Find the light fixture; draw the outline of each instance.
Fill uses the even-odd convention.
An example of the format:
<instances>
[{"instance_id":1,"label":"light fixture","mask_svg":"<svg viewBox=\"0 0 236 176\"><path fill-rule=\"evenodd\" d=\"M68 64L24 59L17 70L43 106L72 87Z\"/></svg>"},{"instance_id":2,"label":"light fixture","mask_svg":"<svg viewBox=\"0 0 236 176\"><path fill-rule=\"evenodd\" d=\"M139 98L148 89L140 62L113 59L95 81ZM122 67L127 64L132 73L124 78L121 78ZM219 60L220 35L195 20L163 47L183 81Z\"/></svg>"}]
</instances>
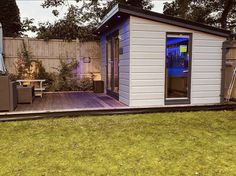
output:
<instances>
[{"instance_id":1,"label":"light fixture","mask_svg":"<svg viewBox=\"0 0 236 176\"><path fill-rule=\"evenodd\" d=\"M91 58L89 57L83 57L83 63L91 63Z\"/></svg>"}]
</instances>

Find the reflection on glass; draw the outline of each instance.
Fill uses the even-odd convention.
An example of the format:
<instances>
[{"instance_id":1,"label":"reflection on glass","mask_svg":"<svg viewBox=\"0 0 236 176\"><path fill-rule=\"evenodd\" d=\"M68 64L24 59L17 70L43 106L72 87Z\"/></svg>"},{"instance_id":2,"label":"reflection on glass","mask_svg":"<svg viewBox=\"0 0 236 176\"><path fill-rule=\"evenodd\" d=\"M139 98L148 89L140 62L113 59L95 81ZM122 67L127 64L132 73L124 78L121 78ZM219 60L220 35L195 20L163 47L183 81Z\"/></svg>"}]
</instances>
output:
<instances>
[{"instance_id":1,"label":"reflection on glass","mask_svg":"<svg viewBox=\"0 0 236 176\"><path fill-rule=\"evenodd\" d=\"M114 48L113 46L114 52L114 92L119 93L119 39L117 35L115 38L114 36Z\"/></svg>"},{"instance_id":2,"label":"reflection on glass","mask_svg":"<svg viewBox=\"0 0 236 176\"><path fill-rule=\"evenodd\" d=\"M116 34L107 39L106 49L107 57L107 89L115 93L119 93L119 38L117 34Z\"/></svg>"},{"instance_id":3,"label":"reflection on glass","mask_svg":"<svg viewBox=\"0 0 236 176\"><path fill-rule=\"evenodd\" d=\"M166 97L169 98L188 98L188 93L189 87L188 83L189 71L189 42L190 37L185 35L169 35L167 36L166 51L166 65L167 69L166 78Z\"/></svg>"},{"instance_id":4,"label":"reflection on glass","mask_svg":"<svg viewBox=\"0 0 236 176\"><path fill-rule=\"evenodd\" d=\"M108 77L107 84L107 89L110 90L111 90L112 86L112 62L111 47L111 42L109 39L107 42L107 79Z\"/></svg>"}]
</instances>

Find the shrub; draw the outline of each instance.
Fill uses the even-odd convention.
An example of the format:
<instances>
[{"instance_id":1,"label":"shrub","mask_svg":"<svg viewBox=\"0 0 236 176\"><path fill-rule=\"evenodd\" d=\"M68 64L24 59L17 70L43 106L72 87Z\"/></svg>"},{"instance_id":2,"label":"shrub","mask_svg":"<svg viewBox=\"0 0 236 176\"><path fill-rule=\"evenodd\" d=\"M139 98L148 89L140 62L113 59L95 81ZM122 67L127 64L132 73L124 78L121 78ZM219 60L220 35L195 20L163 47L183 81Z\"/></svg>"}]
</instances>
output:
<instances>
[{"instance_id":1,"label":"shrub","mask_svg":"<svg viewBox=\"0 0 236 176\"><path fill-rule=\"evenodd\" d=\"M89 91L93 89L93 83L91 79L92 78L83 77L85 78L81 78L79 82L79 90L82 91Z\"/></svg>"}]
</instances>

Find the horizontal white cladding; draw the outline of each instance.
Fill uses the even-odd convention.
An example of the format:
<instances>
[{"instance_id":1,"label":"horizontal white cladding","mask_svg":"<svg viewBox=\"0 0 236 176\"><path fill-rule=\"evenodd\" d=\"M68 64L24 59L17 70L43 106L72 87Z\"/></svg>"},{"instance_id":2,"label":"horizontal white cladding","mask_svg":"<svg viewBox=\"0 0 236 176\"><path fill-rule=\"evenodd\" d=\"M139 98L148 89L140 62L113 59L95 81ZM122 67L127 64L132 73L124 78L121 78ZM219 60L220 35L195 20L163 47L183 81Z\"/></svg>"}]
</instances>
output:
<instances>
[{"instance_id":1,"label":"horizontal white cladding","mask_svg":"<svg viewBox=\"0 0 236 176\"><path fill-rule=\"evenodd\" d=\"M134 52L134 51L130 53L130 57L133 59L148 59L146 58L151 59L162 59L162 61L165 57L165 53L164 52L158 53L159 52L154 53L154 52L152 53L147 51L145 52Z\"/></svg>"},{"instance_id":2,"label":"horizontal white cladding","mask_svg":"<svg viewBox=\"0 0 236 176\"><path fill-rule=\"evenodd\" d=\"M128 71L127 69L126 72L129 72L129 66L127 66L129 63L129 59L121 59L119 65L121 67L128 67ZM120 69L121 69L121 68L120 67Z\"/></svg>"},{"instance_id":3,"label":"horizontal white cladding","mask_svg":"<svg viewBox=\"0 0 236 176\"><path fill-rule=\"evenodd\" d=\"M158 80L163 80L163 83L165 78L165 74L164 72L162 73L132 73L131 81L136 80L142 80L147 79L145 80L152 79L153 81Z\"/></svg>"},{"instance_id":4,"label":"horizontal white cladding","mask_svg":"<svg viewBox=\"0 0 236 176\"><path fill-rule=\"evenodd\" d=\"M197 91L220 91L220 89L221 85L192 85L195 87L192 88L192 92Z\"/></svg>"},{"instance_id":5,"label":"horizontal white cladding","mask_svg":"<svg viewBox=\"0 0 236 176\"><path fill-rule=\"evenodd\" d=\"M128 86L130 85L120 84L119 88L121 89L119 91L121 92L119 93L124 92L129 93L130 87Z\"/></svg>"},{"instance_id":6,"label":"horizontal white cladding","mask_svg":"<svg viewBox=\"0 0 236 176\"><path fill-rule=\"evenodd\" d=\"M222 49L222 42L217 40L207 40L203 39L205 40L201 39L203 40L196 39L194 40L193 41L193 45L195 46L204 47L208 47L210 45L212 47L219 47L217 48L221 47Z\"/></svg>"},{"instance_id":7,"label":"horizontal white cladding","mask_svg":"<svg viewBox=\"0 0 236 176\"><path fill-rule=\"evenodd\" d=\"M159 79L156 80L150 79L139 80L141 79L137 80L132 80L132 82L131 87L132 85L132 84L136 86L161 86L159 85L164 86L164 81Z\"/></svg>"},{"instance_id":8,"label":"horizontal white cladding","mask_svg":"<svg viewBox=\"0 0 236 176\"><path fill-rule=\"evenodd\" d=\"M164 99L164 94L162 93L133 93L130 98L133 100L141 100L146 99L151 100L160 99Z\"/></svg>"},{"instance_id":9,"label":"horizontal white cladding","mask_svg":"<svg viewBox=\"0 0 236 176\"><path fill-rule=\"evenodd\" d=\"M165 48L162 44L162 46L155 45L157 46L140 45L132 45L130 52L142 52L157 53L162 53L165 49Z\"/></svg>"},{"instance_id":10,"label":"horizontal white cladding","mask_svg":"<svg viewBox=\"0 0 236 176\"><path fill-rule=\"evenodd\" d=\"M213 47L208 46L208 47L201 46L197 46L193 45L193 49L192 52L195 53L208 53L221 54L222 52L221 48L213 46Z\"/></svg>"},{"instance_id":11,"label":"horizontal white cladding","mask_svg":"<svg viewBox=\"0 0 236 176\"><path fill-rule=\"evenodd\" d=\"M132 16L130 20L130 81L131 85L130 94L130 103L132 106L159 105L164 105L165 79L165 59L166 35L168 32L191 33L192 35L192 67L191 90L191 103L194 104L220 103L221 79L222 57L222 44L225 38L197 31L175 26Z\"/></svg>"},{"instance_id":12,"label":"horizontal white cladding","mask_svg":"<svg viewBox=\"0 0 236 176\"><path fill-rule=\"evenodd\" d=\"M165 72L165 67L164 69L163 65L159 65L157 66L132 66L131 68L131 72L134 73L151 73L149 72L156 73L161 73Z\"/></svg>"},{"instance_id":13,"label":"horizontal white cladding","mask_svg":"<svg viewBox=\"0 0 236 176\"><path fill-rule=\"evenodd\" d=\"M202 73L206 72L204 73L214 72L218 72L219 69L221 69L221 65L213 66L210 67L206 65L199 67L198 67L194 65L192 68L192 72L197 72Z\"/></svg>"},{"instance_id":14,"label":"horizontal white cladding","mask_svg":"<svg viewBox=\"0 0 236 176\"><path fill-rule=\"evenodd\" d=\"M130 101L130 105L134 107L138 107L142 106L143 107L158 106L163 106L164 104L164 98L160 98L160 99L151 100L147 99L139 100L133 100L131 99Z\"/></svg>"},{"instance_id":15,"label":"horizontal white cladding","mask_svg":"<svg viewBox=\"0 0 236 176\"><path fill-rule=\"evenodd\" d=\"M127 96L128 98L129 96L129 92L123 91L118 92L120 93L119 97L122 97L127 99L128 100Z\"/></svg>"},{"instance_id":16,"label":"horizontal white cladding","mask_svg":"<svg viewBox=\"0 0 236 176\"><path fill-rule=\"evenodd\" d=\"M220 96L215 96L217 97L202 97L198 98L194 97L191 99L191 104L196 105L211 104L221 103L220 102Z\"/></svg>"},{"instance_id":17,"label":"horizontal white cladding","mask_svg":"<svg viewBox=\"0 0 236 176\"><path fill-rule=\"evenodd\" d=\"M125 86L129 86L130 84L129 85L130 80L128 79L120 79L120 80L123 84Z\"/></svg>"},{"instance_id":18,"label":"horizontal white cladding","mask_svg":"<svg viewBox=\"0 0 236 176\"><path fill-rule=\"evenodd\" d=\"M221 79L221 72L220 71L215 73L209 72L204 73L194 72L192 74L192 80L197 79Z\"/></svg>"},{"instance_id":19,"label":"horizontal white cladding","mask_svg":"<svg viewBox=\"0 0 236 176\"><path fill-rule=\"evenodd\" d=\"M214 60L216 61L208 60L198 60L194 59L192 62L192 65L195 66L201 66L199 67L204 66L212 67L217 66L221 66L222 65L222 61L220 60Z\"/></svg>"},{"instance_id":20,"label":"horizontal white cladding","mask_svg":"<svg viewBox=\"0 0 236 176\"><path fill-rule=\"evenodd\" d=\"M124 60L128 60L129 61L130 60L129 56L130 58L130 53L125 53L121 55L120 56L120 61Z\"/></svg>"},{"instance_id":21,"label":"horizontal white cladding","mask_svg":"<svg viewBox=\"0 0 236 176\"><path fill-rule=\"evenodd\" d=\"M164 89L164 86L160 85L154 86L149 86L149 88L146 87L148 86L136 86L132 85L131 90L132 94L131 97L132 97L134 93L163 93Z\"/></svg>"},{"instance_id":22,"label":"horizontal white cladding","mask_svg":"<svg viewBox=\"0 0 236 176\"><path fill-rule=\"evenodd\" d=\"M221 93L218 89L217 91L206 91L208 92L198 91L194 92L193 90L192 94L192 98L200 98L204 96L206 98L207 97L211 98L212 97L216 97L220 96L220 92Z\"/></svg>"},{"instance_id":23,"label":"horizontal white cladding","mask_svg":"<svg viewBox=\"0 0 236 176\"><path fill-rule=\"evenodd\" d=\"M126 40L120 41L120 45L122 45L124 47L128 46L129 48L130 43L129 39L124 39Z\"/></svg>"},{"instance_id":24,"label":"horizontal white cladding","mask_svg":"<svg viewBox=\"0 0 236 176\"><path fill-rule=\"evenodd\" d=\"M120 34L120 41L128 40L126 39L129 38L130 34L130 33L131 32L126 32L128 33Z\"/></svg>"},{"instance_id":25,"label":"horizontal white cladding","mask_svg":"<svg viewBox=\"0 0 236 176\"><path fill-rule=\"evenodd\" d=\"M123 66L121 63L119 69L119 70L121 73L125 73L129 74L129 66L125 65Z\"/></svg>"},{"instance_id":26,"label":"horizontal white cladding","mask_svg":"<svg viewBox=\"0 0 236 176\"><path fill-rule=\"evenodd\" d=\"M119 79L125 79L129 80L130 77L129 76L130 73L124 73L120 72L119 77Z\"/></svg>"},{"instance_id":27,"label":"horizontal white cladding","mask_svg":"<svg viewBox=\"0 0 236 176\"><path fill-rule=\"evenodd\" d=\"M209 85L207 84L214 85L220 85L221 83L221 79L218 78L214 79L210 79L206 77L205 78L197 79L193 79L192 81L192 85Z\"/></svg>"},{"instance_id":28,"label":"horizontal white cladding","mask_svg":"<svg viewBox=\"0 0 236 176\"><path fill-rule=\"evenodd\" d=\"M123 46L123 54L127 54L125 53L129 54L130 50L130 46ZM121 57L122 57L122 56L121 55Z\"/></svg>"},{"instance_id":29,"label":"horizontal white cladding","mask_svg":"<svg viewBox=\"0 0 236 176\"><path fill-rule=\"evenodd\" d=\"M128 95L127 97L123 97L122 95L119 95L119 101L125 104L126 105L130 105L130 102L128 98L127 100Z\"/></svg>"},{"instance_id":30,"label":"horizontal white cladding","mask_svg":"<svg viewBox=\"0 0 236 176\"><path fill-rule=\"evenodd\" d=\"M163 43L165 43L165 39L163 37L162 39L158 38L157 39L153 38L149 38L143 37L144 38L138 37L133 37L131 40L132 45L138 45L153 46L163 46Z\"/></svg>"},{"instance_id":31,"label":"horizontal white cladding","mask_svg":"<svg viewBox=\"0 0 236 176\"><path fill-rule=\"evenodd\" d=\"M133 37L131 38L135 37L137 38L141 36L141 38L145 38L160 39L165 39L165 37L166 33L164 32L159 32L151 31L153 32L139 31L132 31L131 37Z\"/></svg>"},{"instance_id":32,"label":"horizontal white cladding","mask_svg":"<svg viewBox=\"0 0 236 176\"><path fill-rule=\"evenodd\" d=\"M140 59L142 58L135 58L137 59L132 59L130 62L131 65L134 66L161 66L163 67L165 63L164 60L165 59L159 59L155 58L149 59L151 58Z\"/></svg>"}]
</instances>

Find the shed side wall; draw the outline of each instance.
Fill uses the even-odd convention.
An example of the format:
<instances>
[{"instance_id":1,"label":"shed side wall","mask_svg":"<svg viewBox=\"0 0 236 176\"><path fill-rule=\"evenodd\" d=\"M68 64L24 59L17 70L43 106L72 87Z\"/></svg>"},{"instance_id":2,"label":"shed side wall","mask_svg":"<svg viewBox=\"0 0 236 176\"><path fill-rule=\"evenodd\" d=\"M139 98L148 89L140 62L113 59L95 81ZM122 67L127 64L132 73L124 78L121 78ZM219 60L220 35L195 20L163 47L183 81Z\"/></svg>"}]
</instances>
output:
<instances>
[{"instance_id":1,"label":"shed side wall","mask_svg":"<svg viewBox=\"0 0 236 176\"><path fill-rule=\"evenodd\" d=\"M166 32L185 32L193 34L192 49L192 68L191 91L191 104L194 105L201 104L220 103L221 83L222 53L222 44L226 39L226 38L184 28L153 21L132 16L131 15L130 22L130 88L130 106L159 106L164 105L165 79L165 54Z\"/></svg>"},{"instance_id":2,"label":"shed side wall","mask_svg":"<svg viewBox=\"0 0 236 176\"><path fill-rule=\"evenodd\" d=\"M120 48L123 48L123 54L120 54L119 74L119 85L120 83L119 92L119 101L129 106L130 104L130 77L130 54L129 50L130 42L130 19L128 19L122 23L118 26L113 29L109 30L111 31L102 35L100 43L101 49L101 64L102 68L101 70L102 80L104 81L105 85L105 90L106 88L106 39L109 35L118 30L119 30L120 42Z\"/></svg>"}]
</instances>

